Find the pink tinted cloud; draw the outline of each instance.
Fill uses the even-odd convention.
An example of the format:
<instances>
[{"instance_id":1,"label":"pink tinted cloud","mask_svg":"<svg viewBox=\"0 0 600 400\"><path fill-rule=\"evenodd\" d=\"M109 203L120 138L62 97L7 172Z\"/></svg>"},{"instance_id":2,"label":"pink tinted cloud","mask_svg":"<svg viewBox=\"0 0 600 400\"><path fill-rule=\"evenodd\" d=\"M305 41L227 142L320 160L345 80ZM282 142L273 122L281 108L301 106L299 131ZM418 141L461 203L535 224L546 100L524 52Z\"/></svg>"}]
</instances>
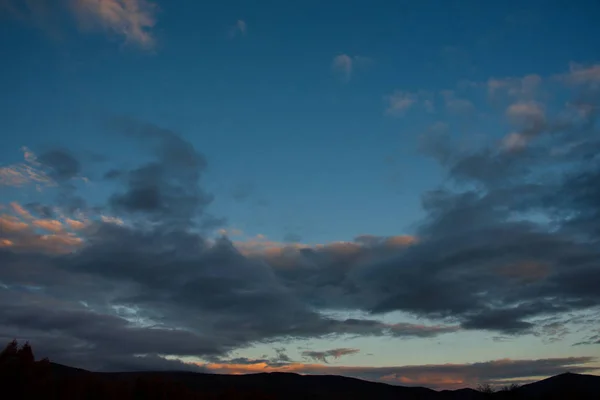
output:
<instances>
[{"instance_id":1,"label":"pink tinted cloud","mask_svg":"<svg viewBox=\"0 0 600 400\"><path fill-rule=\"evenodd\" d=\"M532 101L526 102L519 102L512 104L507 108L506 113L509 120L514 124L525 128L540 127L544 124L546 117L543 106L539 103Z\"/></svg>"},{"instance_id":2,"label":"pink tinted cloud","mask_svg":"<svg viewBox=\"0 0 600 400\"><path fill-rule=\"evenodd\" d=\"M156 18L157 6L152 2L145 0L71 0L72 9L82 28L89 29L101 29L115 34L124 38L127 44L128 43L144 49L151 49L155 47L156 41L152 31L156 24Z\"/></svg>"},{"instance_id":3,"label":"pink tinted cloud","mask_svg":"<svg viewBox=\"0 0 600 400\"><path fill-rule=\"evenodd\" d=\"M591 66L584 66L580 64L575 63L571 63L569 71L567 74L562 75L563 80L567 81L569 83L577 85L591 85L597 87L600 83L600 64L596 64Z\"/></svg>"}]
</instances>

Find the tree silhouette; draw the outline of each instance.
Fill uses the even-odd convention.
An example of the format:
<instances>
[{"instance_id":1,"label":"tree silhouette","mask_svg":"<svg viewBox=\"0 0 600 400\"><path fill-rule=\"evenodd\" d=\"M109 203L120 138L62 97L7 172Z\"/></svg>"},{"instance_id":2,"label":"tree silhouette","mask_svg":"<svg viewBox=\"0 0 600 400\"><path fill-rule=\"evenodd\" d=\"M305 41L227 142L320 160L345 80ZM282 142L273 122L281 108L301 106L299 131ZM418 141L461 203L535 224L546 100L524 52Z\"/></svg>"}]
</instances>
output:
<instances>
[{"instance_id":1,"label":"tree silhouette","mask_svg":"<svg viewBox=\"0 0 600 400\"><path fill-rule=\"evenodd\" d=\"M18 354L18 343L15 338L12 341L8 343L6 347L4 348L0 354L0 362L4 363L5 362Z\"/></svg>"},{"instance_id":2,"label":"tree silhouette","mask_svg":"<svg viewBox=\"0 0 600 400\"><path fill-rule=\"evenodd\" d=\"M496 391L495 390L491 384L487 383L482 383L477 386L477 390L482 393L487 394L492 394Z\"/></svg>"}]
</instances>

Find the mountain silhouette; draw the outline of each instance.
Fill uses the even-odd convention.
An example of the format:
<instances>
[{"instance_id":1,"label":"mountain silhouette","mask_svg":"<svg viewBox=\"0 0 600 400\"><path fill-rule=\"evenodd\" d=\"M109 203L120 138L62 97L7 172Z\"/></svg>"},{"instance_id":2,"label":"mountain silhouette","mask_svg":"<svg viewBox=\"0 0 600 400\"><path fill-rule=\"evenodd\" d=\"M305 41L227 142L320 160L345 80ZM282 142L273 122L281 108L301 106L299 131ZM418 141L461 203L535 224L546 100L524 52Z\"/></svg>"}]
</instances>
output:
<instances>
[{"instance_id":1,"label":"mountain silhouette","mask_svg":"<svg viewBox=\"0 0 600 400\"><path fill-rule=\"evenodd\" d=\"M133 382L140 379L154 380L159 379L170 384L183 387L194 392L210 394L216 398L222 398L232 391L239 393L259 393L265 396L256 398L289 399L376 399L437 400L518 399L535 399L544 400L565 399L600 400L600 376L566 373L525 385L508 392L499 391L492 394L483 393L471 388L438 391L422 387L408 387L361 380L356 378L332 375L306 375L278 372L237 375L226 375L191 372L92 372L59 364L51 363L52 374L55 379L75 379L84 376L92 376L106 382L129 381Z\"/></svg>"},{"instance_id":2,"label":"mountain silhouette","mask_svg":"<svg viewBox=\"0 0 600 400\"><path fill-rule=\"evenodd\" d=\"M278 372L237 375L227 375L192 372L162 371L150 372L94 372L50 362L47 358L36 362L32 350L28 343L19 348L14 340L0 354L0 387L14 399L34 399L38 398L62 400L95 399L109 399L113 400L128 399L152 400L173 399L181 400L230 399L312 399L425 400L531 399L538 400L571 399L600 399L600 376L566 373L525 385L512 387L494 392L488 387L482 387L480 391L469 388L438 391L422 387L405 387L335 375L306 375Z\"/></svg>"}]
</instances>

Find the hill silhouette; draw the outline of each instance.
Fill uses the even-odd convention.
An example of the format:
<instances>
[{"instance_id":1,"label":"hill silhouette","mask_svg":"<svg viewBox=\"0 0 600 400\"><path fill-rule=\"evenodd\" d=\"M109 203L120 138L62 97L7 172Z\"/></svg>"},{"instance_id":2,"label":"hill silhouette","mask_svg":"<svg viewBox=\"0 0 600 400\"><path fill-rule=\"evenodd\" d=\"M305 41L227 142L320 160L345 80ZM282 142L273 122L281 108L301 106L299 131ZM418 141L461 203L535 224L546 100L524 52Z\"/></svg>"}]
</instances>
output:
<instances>
[{"instance_id":1,"label":"hill silhouette","mask_svg":"<svg viewBox=\"0 0 600 400\"><path fill-rule=\"evenodd\" d=\"M176 399L180 400L193 399L381 399L431 400L512 399L600 399L600 376L567 373L508 390L487 393L470 388L439 391L421 387L404 387L340 376L326 375L303 375L277 372L240 375L226 375L190 372L93 372L51 362L47 359L35 361L31 347L28 343L19 349L15 340L0 354L0 383L3 388L11 388L12 399L32 399L36 398L53 399Z\"/></svg>"}]
</instances>

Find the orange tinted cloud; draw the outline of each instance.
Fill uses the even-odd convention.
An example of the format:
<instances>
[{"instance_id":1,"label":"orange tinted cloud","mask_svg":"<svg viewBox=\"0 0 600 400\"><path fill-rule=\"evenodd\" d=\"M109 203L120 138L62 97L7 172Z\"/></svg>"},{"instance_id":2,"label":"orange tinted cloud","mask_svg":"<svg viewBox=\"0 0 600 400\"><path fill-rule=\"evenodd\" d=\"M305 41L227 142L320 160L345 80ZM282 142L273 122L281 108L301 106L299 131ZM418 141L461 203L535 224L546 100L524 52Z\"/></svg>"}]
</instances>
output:
<instances>
[{"instance_id":1,"label":"orange tinted cloud","mask_svg":"<svg viewBox=\"0 0 600 400\"><path fill-rule=\"evenodd\" d=\"M57 220L47 219L40 219L32 221L32 225L42 229L56 233L59 233L63 231L63 226L61 222Z\"/></svg>"},{"instance_id":2,"label":"orange tinted cloud","mask_svg":"<svg viewBox=\"0 0 600 400\"><path fill-rule=\"evenodd\" d=\"M458 389L469 385L473 386L473 382L467 382L464 377L429 374L423 374L415 377L399 376L392 374L379 378L383 382L397 385L416 386L423 386L433 388Z\"/></svg>"},{"instance_id":3,"label":"orange tinted cloud","mask_svg":"<svg viewBox=\"0 0 600 400\"><path fill-rule=\"evenodd\" d=\"M18 232L26 230L29 227L28 224L21 221L16 217L4 214L0 216L0 232L6 234Z\"/></svg>"},{"instance_id":4,"label":"orange tinted cloud","mask_svg":"<svg viewBox=\"0 0 600 400\"><path fill-rule=\"evenodd\" d=\"M5 247L10 247L14 245L14 242L8 239L4 239L0 238L0 248Z\"/></svg>"},{"instance_id":5,"label":"orange tinted cloud","mask_svg":"<svg viewBox=\"0 0 600 400\"><path fill-rule=\"evenodd\" d=\"M9 247L15 251L28 252L38 252L55 254L60 253L70 253L83 243L83 239L70 234L55 234L39 235L31 233L30 233L9 239L0 239L2 243L0 247Z\"/></svg>"},{"instance_id":6,"label":"orange tinted cloud","mask_svg":"<svg viewBox=\"0 0 600 400\"><path fill-rule=\"evenodd\" d=\"M52 180L35 162L28 161L24 162L0 167L0 186L11 186L20 187L33 183L42 186L52 186L56 184Z\"/></svg>"},{"instance_id":7,"label":"orange tinted cloud","mask_svg":"<svg viewBox=\"0 0 600 400\"><path fill-rule=\"evenodd\" d=\"M386 240L386 244L390 246L397 247L402 247L411 245L417 243L418 239L414 236L408 235L397 235L399 236L394 236L390 237Z\"/></svg>"},{"instance_id":8,"label":"orange tinted cloud","mask_svg":"<svg viewBox=\"0 0 600 400\"><path fill-rule=\"evenodd\" d=\"M27 251L51 253L64 253L72 251L83 243L83 239L72 234L64 232L62 223L57 220L43 219L33 220L28 223L15 216L5 214L0 216L0 247L6 248L10 248L17 251ZM52 232L48 234L38 234L31 227L37 227Z\"/></svg>"},{"instance_id":9,"label":"orange tinted cloud","mask_svg":"<svg viewBox=\"0 0 600 400\"><path fill-rule=\"evenodd\" d=\"M264 372L281 372L308 373L304 371L310 370L310 373L319 373L317 371L322 371L322 373L326 373L328 367L324 365L316 364L292 363L279 366L272 366L265 362L260 362L252 364L227 364L211 363L203 366L211 370L211 372L225 374L242 374Z\"/></svg>"},{"instance_id":10,"label":"orange tinted cloud","mask_svg":"<svg viewBox=\"0 0 600 400\"><path fill-rule=\"evenodd\" d=\"M85 227L85 223L74 219L67 218L66 217L65 222L71 229L78 230L82 229Z\"/></svg>"},{"instance_id":11,"label":"orange tinted cloud","mask_svg":"<svg viewBox=\"0 0 600 400\"><path fill-rule=\"evenodd\" d=\"M28 211L19 204L15 202L11 202L10 205L14 212L16 213L23 218L31 219L34 217Z\"/></svg>"}]
</instances>

